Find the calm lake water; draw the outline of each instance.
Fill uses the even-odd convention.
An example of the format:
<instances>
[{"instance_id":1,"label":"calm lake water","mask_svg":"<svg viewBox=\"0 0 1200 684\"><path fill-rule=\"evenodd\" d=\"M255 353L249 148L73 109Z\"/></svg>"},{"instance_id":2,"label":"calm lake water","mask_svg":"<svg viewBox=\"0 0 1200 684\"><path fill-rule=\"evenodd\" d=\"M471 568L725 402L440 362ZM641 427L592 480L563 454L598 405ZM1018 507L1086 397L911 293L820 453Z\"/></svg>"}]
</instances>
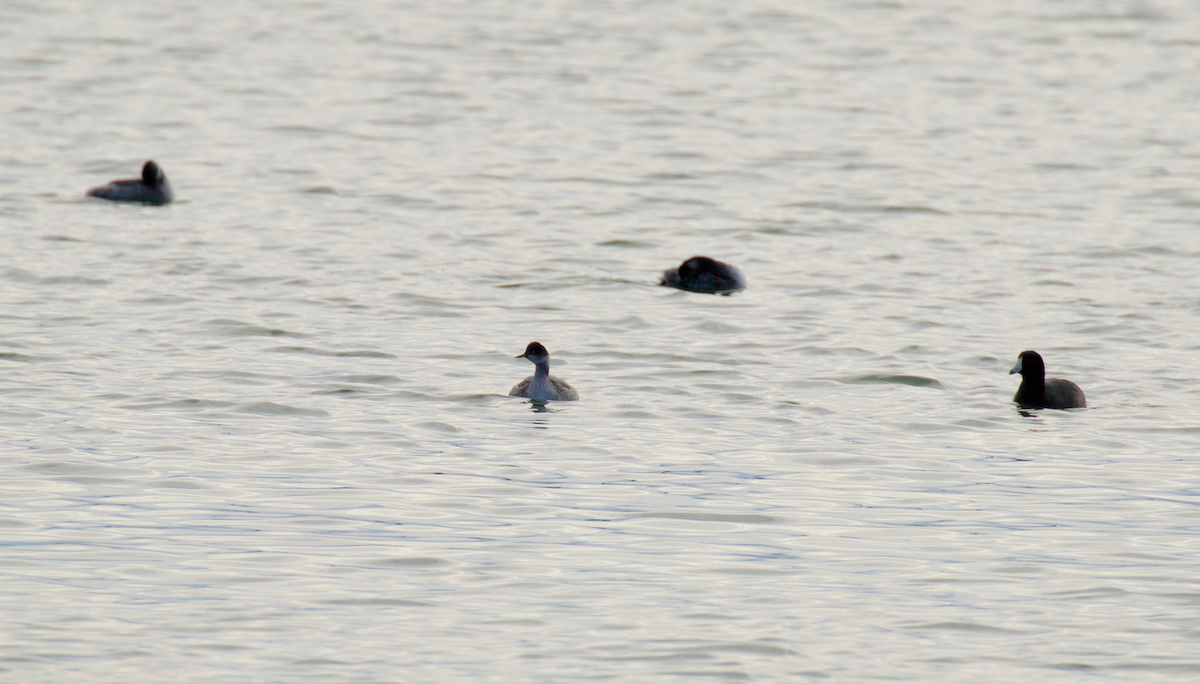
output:
<instances>
[{"instance_id":1,"label":"calm lake water","mask_svg":"<svg viewBox=\"0 0 1200 684\"><path fill-rule=\"evenodd\" d=\"M864 682L1195 682L1200 667L1200 5L1180 0L817 2L394 2L102 3L51 0L0 4L0 598L0 681L29 683ZM1020 378L1007 374L1022 349L1040 350L1052 375L1074 379L1089 396L1086 411L1021 411L1010 401ZM751 286L724 298L655 287L660 271L698 253L740 265ZM537 339L583 399L539 409L505 394L533 368L517 356ZM165 168L179 201L163 208L87 200L86 188L133 175L152 157Z\"/></svg>"}]
</instances>

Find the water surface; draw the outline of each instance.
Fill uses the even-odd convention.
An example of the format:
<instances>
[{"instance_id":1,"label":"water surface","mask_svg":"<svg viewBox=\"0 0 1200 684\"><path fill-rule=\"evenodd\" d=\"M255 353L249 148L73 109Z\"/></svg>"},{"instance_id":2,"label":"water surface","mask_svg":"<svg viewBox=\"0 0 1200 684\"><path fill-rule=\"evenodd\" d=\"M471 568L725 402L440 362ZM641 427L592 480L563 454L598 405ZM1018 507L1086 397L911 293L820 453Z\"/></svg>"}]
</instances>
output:
<instances>
[{"instance_id":1,"label":"water surface","mask_svg":"<svg viewBox=\"0 0 1200 684\"><path fill-rule=\"evenodd\" d=\"M1199 340L1200 10L1185 2L846 3L708 2L98 4L67 0L0 7L0 227L0 445L0 679L25 682L942 682L1195 681L1200 599ZM1010 402L1018 381L1006 373L1025 348L1086 390L1087 411L1021 411ZM700 253L743 268L750 288L727 298L655 287L660 271ZM86 188L135 174L149 157L163 165L180 200L167 208L118 205L84 198ZM538 339L583 400L537 408L505 395L533 366L513 356Z\"/></svg>"}]
</instances>

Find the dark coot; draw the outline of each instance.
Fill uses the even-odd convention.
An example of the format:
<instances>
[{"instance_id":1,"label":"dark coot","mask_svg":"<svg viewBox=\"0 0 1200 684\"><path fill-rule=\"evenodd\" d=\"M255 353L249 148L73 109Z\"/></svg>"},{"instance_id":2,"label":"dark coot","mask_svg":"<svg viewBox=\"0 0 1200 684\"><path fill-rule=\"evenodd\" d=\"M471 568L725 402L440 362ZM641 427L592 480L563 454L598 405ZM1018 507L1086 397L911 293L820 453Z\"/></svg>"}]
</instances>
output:
<instances>
[{"instance_id":1,"label":"dark coot","mask_svg":"<svg viewBox=\"0 0 1200 684\"><path fill-rule=\"evenodd\" d=\"M1022 382L1013 399L1018 404L1029 407L1058 409L1085 408L1086 404L1084 393L1074 382L1063 379L1045 377L1045 367L1042 357L1035 351L1024 351L1019 356L1017 362L1009 374L1021 374Z\"/></svg>"},{"instance_id":2,"label":"dark coot","mask_svg":"<svg viewBox=\"0 0 1200 684\"><path fill-rule=\"evenodd\" d=\"M87 195L108 200L126 202L135 202L158 205L170 203L174 198L173 191L165 174L153 160L144 162L141 179L115 180L106 185L87 190Z\"/></svg>"},{"instance_id":3,"label":"dark coot","mask_svg":"<svg viewBox=\"0 0 1200 684\"><path fill-rule=\"evenodd\" d=\"M535 374L525 379L513 387L510 392L510 396L522 397L542 401L575 401L579 399L579 393L565 381L549 374L549 354L544 346L535 341L528 344L524 353L515 358L526 358L535 364Z\"/></svg>"},{"instance_id":4,"label":"dark coot","mask_svg":"<svg viewBox=\"0 0 1200 684\"><path fill-rule=\"evenodd\" d=\"M665 270L660 285L696 292L718 294L726 294L746 287L745 275L736 267L704 256L695 256L686 260L678 267Z\"/></svg>"}]
</instances>

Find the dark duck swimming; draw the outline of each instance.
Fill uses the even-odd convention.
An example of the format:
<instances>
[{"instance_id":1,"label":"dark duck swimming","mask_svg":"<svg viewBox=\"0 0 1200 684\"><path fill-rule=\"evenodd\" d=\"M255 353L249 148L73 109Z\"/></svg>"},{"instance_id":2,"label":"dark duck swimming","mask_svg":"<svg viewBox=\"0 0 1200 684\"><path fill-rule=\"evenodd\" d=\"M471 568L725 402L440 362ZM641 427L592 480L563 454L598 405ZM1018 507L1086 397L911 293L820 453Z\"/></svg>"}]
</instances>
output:
<instances>
[{"instance_id":1,"label":"dark duck swimming","mask_svg":"<svg viewBox=\"0 0 1200 684\"><path fill-rule=\"evenodd\" d=\"M113 201L142 203L156 205L163 205L173 201L174 194L166 175L153 160L144 162L141 179L115 180L106 185L89 189L86 195Z\"/></svg>"},{"instance_id":2,"label":"dark duck swimming","mask_svg":"<svg viewBox=\"0 0 1200 684\"><path fill-rule=\"evenodd\" d=\"M523 380L513 387L508 395L543 401L575 401L579 399L579 393L565 381L549 374L549 353L543 345L536 341L528 344L524 353L515 358L526 358L535 364L535 374Z\"/></svg>"},{"instance_id":3,"label":"dark duck swimming","mask_svg":"<svg viewBox=\"0 0 1200 684\"><path fill-rule=\"evenodd\" d=\"M1012 401L1026 407L1060 409L1086 408L1086 401L1083 391L1074 382L1063 379L1045 377L1045 368L1043 358L1035 351L1029 350L1021 353L1016 364L1009 374L1020 374L1022 378L1021 384Z\"/></svg>"},{"instance_id":4,"label":"dark duck swimming","mask_svg":"<svg viewBox=\"0 0 1200 684\"><path fill-rule=\"evenodd\" d=\"M715 294L728 294L746 287L745 275L735 266L703 256L695 256L688 259L678 266L664 271L660 285L696 292Z\"/></svg>"}]
</instances>

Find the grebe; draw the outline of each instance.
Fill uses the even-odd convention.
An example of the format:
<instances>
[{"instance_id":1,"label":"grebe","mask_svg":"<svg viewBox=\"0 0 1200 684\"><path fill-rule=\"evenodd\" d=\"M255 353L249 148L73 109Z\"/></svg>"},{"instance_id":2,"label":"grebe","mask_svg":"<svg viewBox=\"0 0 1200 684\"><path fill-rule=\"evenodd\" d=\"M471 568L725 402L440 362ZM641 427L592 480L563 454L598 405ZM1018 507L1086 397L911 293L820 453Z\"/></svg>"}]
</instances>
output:
<instances>
[{"instance_id":1,"label":"grebe","mask_svg":"<svg viewBox=\"0 0 1200 684\"><path fill-rule=\"evenodd\" d=\"M536 341L528 344L524 353L515 358L526 358L535 364L535 374L523 380L513 387L508 395L538 400L575 401L579 399L579 393L566 382L549 374L549 353L543 345Z\"/></svg>"}]
</instances>

